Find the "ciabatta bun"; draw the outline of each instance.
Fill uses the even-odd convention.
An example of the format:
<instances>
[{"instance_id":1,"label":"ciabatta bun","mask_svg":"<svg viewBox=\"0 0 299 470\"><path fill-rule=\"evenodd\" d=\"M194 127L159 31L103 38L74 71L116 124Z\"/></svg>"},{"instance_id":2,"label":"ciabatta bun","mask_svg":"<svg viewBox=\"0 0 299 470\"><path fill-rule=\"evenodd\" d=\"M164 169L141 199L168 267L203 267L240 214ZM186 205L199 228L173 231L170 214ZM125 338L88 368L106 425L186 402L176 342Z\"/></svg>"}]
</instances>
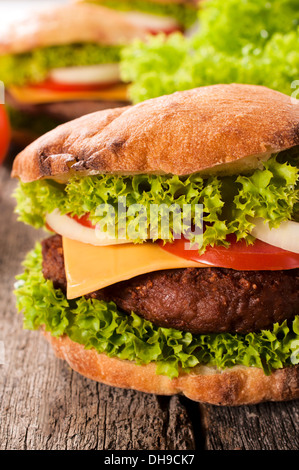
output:
<instances>
[{"instance_id":1,"label":"ciabatta bun","mask_svg":"<svg viewBox=\"0 0 299 470\"><path fill-rule=\"evenodd\" d=\"M73 370L90 379L116 387L133 389L143 392L161 395L169 395L182 394L195 401L218 405L232 406L259 403L265 401L284 401L299 398L299 370L298 366L277 370L267 377L261 369L252 367L236 366L224 371L219 371L212 367L202 366L197 366L189 373L181 372L178 378L171 379L165 376L156 374L156 363L145 365L137 365L132 361L109 357L104 354L99 354L93 349L87 350L81 345L72 341L66 336L56 338L45 332L44 334L58 357L66 361Z\"/></svg>"},{"instance_id":2,"label":"ciabatta bun","mask_svg":"<svg viewBox=\"0 0 299 470\"><path fill-rule=\"evenodd\" d=\"M176 4L180 4L190 6L197 7L200 1L201 0L151 0L152 3L156 3L166 5ZM91 0L72 0L76 3L80 3L89 1ZM97 0L96 3L99 4L104 3L105 0Z\"/></svg>"}]
</instances>

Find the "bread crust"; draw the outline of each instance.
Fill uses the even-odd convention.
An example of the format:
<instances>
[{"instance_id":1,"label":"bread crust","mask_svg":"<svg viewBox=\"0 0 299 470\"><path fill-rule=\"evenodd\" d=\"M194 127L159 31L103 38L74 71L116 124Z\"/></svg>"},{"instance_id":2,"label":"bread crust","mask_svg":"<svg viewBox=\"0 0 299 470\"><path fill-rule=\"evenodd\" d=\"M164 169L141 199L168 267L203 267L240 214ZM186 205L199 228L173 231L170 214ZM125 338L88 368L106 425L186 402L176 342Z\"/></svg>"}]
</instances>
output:
<instances>
[{"instance_id":1,"label":"bread crust","mask_svg":"<svg viewBox=\"0 0 299 470\"><path fill-rule=\"evenodd\" d=\"M165 376L156 374L156 367L155 363L144 365L137 365L133 362L110 357L104 354L99 354L93 349L87 350L81 345L72 341L69 337L65 336L57 338L51 336L48 332L43 332L45 336L51 345L56 356L66 361L73 370L90 379L115 387L138 390L142 392L160 395L169 395L182 394L192 400L215 405L232 406L254 404L266 401L285 401L299 398L299 370L298 366L277 370L267 377L261 369L251 367L237 366L222 372L218 371L214 368L205 366L197 366L189 373L181 372L177 378L171 379Z\"/></svg>"},{"instance_id":2,"label":"bread crust","mask_svg":"<svg viewBox=\"0 0 299 470\"><path fill-rule=\"evenodd\" d=\"M129 43L136 38L145 38L146 33L144 29L132 24L116 11L97 5L86 3L75 3L53 8L49 8L33 13L27 18L9 25L9 28L4 30L0 36L0 55L22 53L30 51L36 48L40 48L50 46L86 42L93 42L105 45L124 45Z\"/></svg>"},{"instance_id":3,"label":"bread crust","mask_svg":"<svg viewBox=\"0 0 299 470\"><path fill-rule=\"evenodd\" d=\"M21 152L15 159L12 172L12 177L18 177L25 182L51 177L68 179L71 174L81 172L85 174L110 173L128 174L146 173L186 175L201 171L216 172L239 172L260 165L260 159L267 159L272 153L281 151L299 144L299 106L288 96L261 86L235 84L225 85L219 84L176 93L145 101L136 105L102 111L90 114L69 122L44 135Z\"/></svg>"},{"instance_id":4,"label":"bread crust","mask_svg":"<svg viewBox=\"0 0 299 470\"><path fill-rule=\"evenodd\" d=\"M189 6L196 6L199 4L200 0L152 0L150 1L154 3L167 4L181 4Z\"/></svg>"}]
</instances>

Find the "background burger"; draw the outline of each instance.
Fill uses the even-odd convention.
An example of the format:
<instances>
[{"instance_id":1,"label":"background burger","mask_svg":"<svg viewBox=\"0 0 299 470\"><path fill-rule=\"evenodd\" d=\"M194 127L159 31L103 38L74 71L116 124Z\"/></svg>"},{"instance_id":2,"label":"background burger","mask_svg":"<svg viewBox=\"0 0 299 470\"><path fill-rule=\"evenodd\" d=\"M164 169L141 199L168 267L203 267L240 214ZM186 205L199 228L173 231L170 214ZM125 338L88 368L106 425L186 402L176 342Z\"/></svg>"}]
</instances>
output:
<instances>
[{"instance_id":1,"label":"background burger","mask_svg":"<svg viewBox=\"0 0 299 470\"><path fill-rule=\"evenodd\" d=\"M298 344L299 270L298 219L299 107L287 96L263 87L230 84L204 87L146 101L138 105L96 112L62 125L37 140L20 153L14 161L12 176L20 179L16 195L19 219L37 228L46 227L54 233L36 246L26 259L24 273L17 278L16 291L18 309L23 311L25 328L43 330L58 356L65 359L73 369L90 378L110 385L159 394L182 393L193 400L222 405L236 405L298 398ZM120 196L126 196L127 209L139 203L149 211L152 204L203 205L204 234L202 247L185 251L184 239L174 239L174 225L163 239L112 240L105 236L110 221L97 211L100 204L106 204L115 208L116 224L121 223L117 202ZM103 238L95 236L99 224ZM132 223L132 213L125 223Z\"/></svg>"},{"instance_id":2,"label":"background burger","mask_svg":"<svg viewBox=\"0 0 299 470\"><path fill-rule=\"evenodd\" d=\"M91 4L69 4L62 6L40 9L22 20L9 25L0 35L0 80L4 82L6 93L6 103L13 131L12 138L23 146L59 124L93 111L128 104L127 86L121 82L119 70L120 53L123 46L128 44L135 38L143 38L147 33L145 28L133 24L113 10Z\"/></svg>"}]
</instances>

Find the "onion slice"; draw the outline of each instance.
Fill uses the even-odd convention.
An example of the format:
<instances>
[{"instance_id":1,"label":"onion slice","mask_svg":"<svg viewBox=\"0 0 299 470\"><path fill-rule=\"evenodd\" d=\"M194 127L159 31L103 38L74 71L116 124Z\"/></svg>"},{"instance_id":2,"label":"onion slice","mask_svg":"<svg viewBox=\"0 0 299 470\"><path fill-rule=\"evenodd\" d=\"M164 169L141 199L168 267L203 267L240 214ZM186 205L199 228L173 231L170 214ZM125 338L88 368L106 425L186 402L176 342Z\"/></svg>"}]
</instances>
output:
<instances>
[{"instance_id":1,"label":"onion slice","mask_svg":"<svg viewBox=\"0 0 299 470\"><path fill-rule=\"evenodd\" d=\"M299 253L299 223L292 221L288 221L282 222L278 228L274 228L270 229L269 225L264 219L260 218L256 218L251 220L255 226L251 233L254 237L264 242L269 244L294 253Z\"/></svg>"},{"instance_id":2,"label":"onion slice","mask_svg":"<svg viewBox=\"0 0 299 470\"><path fill-rule=\"evenodd\" d=\"M55 209L54 211L46 215L46 221L49 227L55 232L60 235L70 239L97 246L105 246L122 244L126 243L130 243L130 240L124 239L116 239L111 237L106 233L100 232L98 227L94 228L90 228L82 225L75 220L70 217L66 215L61 215L58 209Z\"/></svg>"},{"instance_id":3,"label":"onion slice","mask_svg":"<svg viewBox=\"0 0 299 470\"><path fill-rule=\"evenodd\" d=\"M49 74L49 78L53 81L57 83L76 85L89 85L105 83L114 83L120 81L120 73L119 64L115 63L108 64L104 64L87 66L77 66L57 68L51 70Z\"/></svg>"},{"instance_id":4,"label":"onion slice","mask_svg":"<svg viewBox=\"0 0 299 470\"><path fill-rule=\"evenodd\" d=\"M141 27L148 31L157 33L162 32L172 32L176 31L180 29L180 25L175 19L171 17L167 17L151 14L134 11L127 12L121 14L126 18L126 20L129 22L138 27Z\"/></svg>"}]
</instances>

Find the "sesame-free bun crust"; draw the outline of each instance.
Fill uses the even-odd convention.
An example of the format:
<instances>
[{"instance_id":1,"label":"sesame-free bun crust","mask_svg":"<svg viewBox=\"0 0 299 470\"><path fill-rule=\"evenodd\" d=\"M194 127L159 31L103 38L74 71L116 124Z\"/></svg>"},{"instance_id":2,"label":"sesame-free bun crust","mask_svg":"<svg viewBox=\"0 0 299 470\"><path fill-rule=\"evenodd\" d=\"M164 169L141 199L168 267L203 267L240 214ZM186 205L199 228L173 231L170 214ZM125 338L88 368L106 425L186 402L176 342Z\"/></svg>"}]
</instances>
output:
<instances>
[{"instance_id":1,"label":"sesame-free bun crust","mask_svg":"<svg viewBox=\"0 0 299 470\"><path fill-rule=\"evenodd\" d=\"M78 3L42 9L36 12L31 12L29 16L17 22L12 23L8 27L4 29L0 36L0 55L23 53L38 48L76 43L91 42L106 45L126 45L136 38L145 38L146 34L144 29L133 25L117 12L107 8L87 3Z\"/></svg>"},{"instance_id":2,"label":"sesame-free bun crust","mask_svg":"<svg viewBox=\"0 0 299 470\"><path fill-rule=\"evenodd\" d=\"M103 173L130 174L147 173L184 175L202 171L208 173L235 173L258 167L260 160L267 159L272 153L281 151L299 144L299 106L288 96L261 86L235 84L225 85L219 84L176 93L145 101L136 105L102 111L90 114L62 125L41 137L21 152L14 161L12 176L28 182L44 178L68 179L74 173L92 174Z\"/></svg>"},{"instance_id":3,"label":"sesame-free bun crust","mask_svg":"<svg viewBox=\"0 0 299 470\"><path fill-rule=\"evenodd\" d=\"M55 338L45 332L45 336L50 343L57 357L65 360L73 370L90 379L116 387L137 390L143 392L160 395L169 395L182 394L192 400L217 405L232 406L254 404L266 401L285 401L299 398L299 368L296 366L278 370L267 377L261 369L251 367L237 366L222 372L211 367L203 366L197 366L189 373L181 372L177 378L171 379L166 376L156 374L156 364L138 365L131 361L114 358L98 353L93 349L87 350L81 345L72 341L66 336Z\"/></svg>"}]
</instances>

